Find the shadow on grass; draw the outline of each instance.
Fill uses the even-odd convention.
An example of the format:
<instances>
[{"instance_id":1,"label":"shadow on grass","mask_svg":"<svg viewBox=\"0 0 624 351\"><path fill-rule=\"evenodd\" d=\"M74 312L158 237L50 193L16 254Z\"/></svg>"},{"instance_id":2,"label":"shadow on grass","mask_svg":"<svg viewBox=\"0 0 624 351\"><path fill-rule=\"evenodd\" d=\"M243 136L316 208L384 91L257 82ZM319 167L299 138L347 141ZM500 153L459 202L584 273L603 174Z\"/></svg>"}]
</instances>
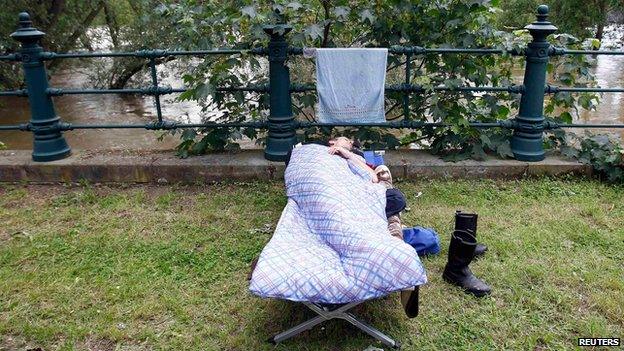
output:
<instances>
[{"instance_id":1,"label":"shadow on grass","mask_svg":"<svg viewBox=\"0 0 624 351\"><path fill-rule=\"evenodd\" d=\"M278 344L277 349L294 350L362 350L369 345L384 347L381 343L344 320L334 319L322 323L314 327ZM259 299L255 309L254 317L246 326L244 332L248 338L256 338L264 348L269 349L273 347L268 341L269 338L316 316L317 315L303 304L284 300L268 299ZM398 294L392 294L386 297L361 304L350 310L356 317L400 342L407 329L401 326L406 322L406 318L397 312L399 303Z\"/></svg>"}]
</instances>

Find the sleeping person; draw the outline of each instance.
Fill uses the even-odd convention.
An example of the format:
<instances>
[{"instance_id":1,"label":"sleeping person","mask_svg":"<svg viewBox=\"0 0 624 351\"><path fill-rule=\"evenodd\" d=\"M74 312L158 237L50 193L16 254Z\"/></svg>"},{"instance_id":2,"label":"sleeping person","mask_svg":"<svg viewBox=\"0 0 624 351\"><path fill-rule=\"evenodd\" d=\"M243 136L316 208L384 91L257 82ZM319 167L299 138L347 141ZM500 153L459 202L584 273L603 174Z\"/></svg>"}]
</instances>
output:
<instances>
[{"instance_id":1,"label":"sleeping person","mask_svg":"<svg viewBox=\"0 0 624 351\"><path fill-rule=\"evenodd\" d=\"M402 240L403 238L400 212L404 210L406 206L406 202L405 197L402 192L395 188L392 183L392 177L390 171L386 165L379 165L374 169L366 163L362 153L354 146L359 145L356 141L343 136L331 138L328 142L329 148L328 152L333 155L338 155L352 162L356 166L368 173L373 183L381 183L387 188L386 193L386 215L388 219L388 227L390 234Z\"/></svg>"},{"instance_id":2,"label":"sleeping person","mask_svg":"<svg viewBox=\"0 0 624 351\"><path fill-rule=\"evenodd\" d=\"M259 296L327 304L342 304L381 297L395 291L401 291L401 301L408 317L415 317L418 312L418 286L426 283L426 273L413 247L403 241L388 235L389 218L405 209L405 197L392 186L392 179L387 168L382 167L376 170L367 165L354 140L344 137L336 137L320 145L305 145L292 149L284 175L287 202L272 237L263 250L251 275L250 291ZM396 232L402 233L399 223Z\"/></svg>"}]
</instances>

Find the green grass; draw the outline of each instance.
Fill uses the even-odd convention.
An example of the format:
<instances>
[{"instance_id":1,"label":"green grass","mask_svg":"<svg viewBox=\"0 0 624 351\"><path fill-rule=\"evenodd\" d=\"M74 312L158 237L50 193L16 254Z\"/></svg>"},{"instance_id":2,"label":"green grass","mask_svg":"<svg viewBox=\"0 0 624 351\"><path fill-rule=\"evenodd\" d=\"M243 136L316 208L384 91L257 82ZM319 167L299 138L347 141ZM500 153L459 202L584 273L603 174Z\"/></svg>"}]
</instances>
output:
<instances>
[{"instance_id":1,"label":"green grass","mask_svg":"<svg viewBox=\"0 0 624 351\"><path fill-rule=\"evenodd\" d=\"M266 338L310 317L303 306L280 301L260 299L249 294L246 277L250 263L267 242L285 204L283 184L258 183L201 186L125 187L0 186L0 351L40 347L47 350L273 350ZM396 295L363 305L356 313L403 343L405 350L554 350L576 348L576 337L624 337L624 188L594 182L539 179L519 181L436 181L398 184L410 200L411 210L404 215L404 224L435 227L441 235L443 250L440 256L424 260L430 282L421 289L421 316L410 320L404 316ZM472 265L472 270L494 287L491 298L475 299L444 283L441 278L455 208L479 213L479 239L491 248L486 256ZM383 346L342 321L331 321L274 348L278 350L362 350L369 345ZM415 199L418 190L424 195Z\"/></svg>"}]
</instances>

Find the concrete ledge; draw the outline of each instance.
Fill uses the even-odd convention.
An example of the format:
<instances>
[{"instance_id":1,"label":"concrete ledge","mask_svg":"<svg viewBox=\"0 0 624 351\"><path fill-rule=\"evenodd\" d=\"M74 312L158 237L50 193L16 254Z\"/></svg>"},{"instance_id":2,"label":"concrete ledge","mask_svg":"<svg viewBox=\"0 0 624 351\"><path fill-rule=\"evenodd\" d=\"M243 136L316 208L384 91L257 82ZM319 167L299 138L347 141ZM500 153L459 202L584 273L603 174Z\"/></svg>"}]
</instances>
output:
<instances>
[{"instance_id":1,"label":"concrete ledge","mask_svg":"<svg viewBox=\"0 0 624 351\"><path fill-rule=\"evenodd\" d=\"M265 161L262 150L246 150L234 153L214 153L209 155L180 159L171 152L163 151L141 151L133 152L111 151L74 151L71 157L63 160L45 163L33 162L29 150L0 150L0 182L27 182L40 183L88 181L94 183L119 182L140 183L197 183L227 180L283 180L284 163ZM590 166L567 160L557 156L551 156L542 162L531 163L493 158L479 162L470 160L453 163L446 162L424 151L416 150L387 151L385 160L395 178L410 179L452 178L474 179L478 178L511 179L539 175L561 176L570 174L590 176L592 171Z\"/></svg>"}]
</instances>

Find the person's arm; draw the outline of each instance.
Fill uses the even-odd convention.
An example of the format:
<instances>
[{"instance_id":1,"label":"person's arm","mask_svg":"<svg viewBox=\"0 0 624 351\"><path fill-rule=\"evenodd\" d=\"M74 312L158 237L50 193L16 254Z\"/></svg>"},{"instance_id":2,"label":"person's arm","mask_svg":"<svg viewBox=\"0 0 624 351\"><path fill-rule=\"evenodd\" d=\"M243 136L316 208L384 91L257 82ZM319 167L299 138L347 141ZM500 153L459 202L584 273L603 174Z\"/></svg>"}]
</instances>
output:
<instances>
[{"instance_id":1,"label":"person's arm","mask_svg":"<svg viewBox=\"0 0 624 351\"><path fill-rule=\"evenodd\" d=\"M371 177L373 183L378 183L379 181L375 171L368 166L363 158L350 151L345 148L341 147L336 147L332 146L328 149L330 154L337 154L341 156L346 159L350 160L357 166L362 169L366 170Z\"/></svg>"}]
</instances>

